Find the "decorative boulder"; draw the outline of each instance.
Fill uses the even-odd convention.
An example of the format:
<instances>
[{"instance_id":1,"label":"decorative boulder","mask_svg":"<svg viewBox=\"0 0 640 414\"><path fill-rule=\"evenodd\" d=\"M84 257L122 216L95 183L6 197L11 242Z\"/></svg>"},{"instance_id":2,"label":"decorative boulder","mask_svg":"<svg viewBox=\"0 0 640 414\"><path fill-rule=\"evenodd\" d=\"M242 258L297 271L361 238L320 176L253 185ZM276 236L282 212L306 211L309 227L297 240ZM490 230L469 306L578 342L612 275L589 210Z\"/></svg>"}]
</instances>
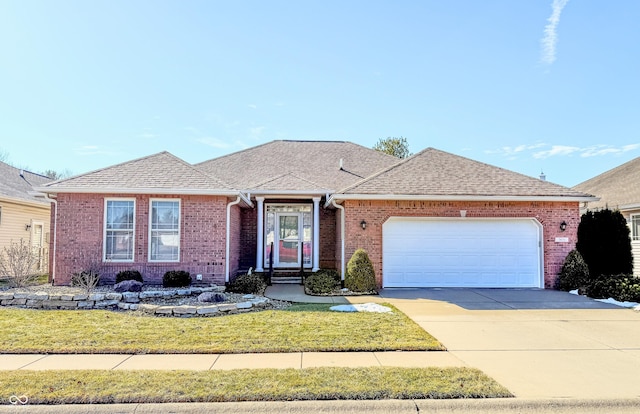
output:
<instances>
[{"instance_id":1,"label":"decorative boulder","mask_svg":"<svg viewBox=\"0 0 640 414\"><path fill-rule=\"evenodd\" d=\"M143 283L135 280L125 280L121 282L114 285L114 290L119 293L126 292L138 292L142 291Z\"/></svg>"},{"instance_id":2,"label":"decorative boulder","mask_svg":"<svg viewBox=\"0 0 640 414\"><path fill-rule=\"evenodd\" d=\"M227 299L225 295L223 293L215 292L203 292L205 293L201 293L198 297L198 302L213 302L217 303L219 302L223 302Z\"/></svg>"}]
</instances>

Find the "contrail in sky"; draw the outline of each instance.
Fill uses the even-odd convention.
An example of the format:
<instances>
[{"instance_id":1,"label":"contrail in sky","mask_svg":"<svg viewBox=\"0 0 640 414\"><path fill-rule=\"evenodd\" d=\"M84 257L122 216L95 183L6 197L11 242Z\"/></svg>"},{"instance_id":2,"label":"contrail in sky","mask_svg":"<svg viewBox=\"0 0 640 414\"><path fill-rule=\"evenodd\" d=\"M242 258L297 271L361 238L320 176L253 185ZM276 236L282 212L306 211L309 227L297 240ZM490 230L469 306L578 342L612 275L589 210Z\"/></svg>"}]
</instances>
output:
<instances>
[{"instance_id":1,"label":"contrail in sky","mask_svg":"<svg viewBox=\"0 0 640 414\"><path fill-rule=\"evenodd\" d=\"M545 27L544 32L544 36L541 41L542 45L542 51L541 62L548 65L552 64L556 58L557 28L560 20L560 16L563 9L565 7L569 0L553 0L552 7L552 14L548 19L548 23Z\"/></svg>"}]
</instances>

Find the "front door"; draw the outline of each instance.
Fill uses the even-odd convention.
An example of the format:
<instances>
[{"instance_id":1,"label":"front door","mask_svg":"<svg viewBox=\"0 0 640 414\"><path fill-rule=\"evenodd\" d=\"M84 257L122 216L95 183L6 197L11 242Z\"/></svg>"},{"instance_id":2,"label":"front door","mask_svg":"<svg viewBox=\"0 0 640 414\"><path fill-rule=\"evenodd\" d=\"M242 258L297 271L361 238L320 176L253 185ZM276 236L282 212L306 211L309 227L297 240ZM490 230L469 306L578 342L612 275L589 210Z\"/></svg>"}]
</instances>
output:
<instances>
[{"instance_id":1,"label":"front door","mask_svg":"<svg viewBox=\"0 0 640 414\"><path fill-rule=\"evenodd\" d=\"M301 214L297 213L276 213L276 239L274 245L274 267L294 267L296 268L301 266L301 232L300 228L301 222Z\"/></svg>"}]
</instances>

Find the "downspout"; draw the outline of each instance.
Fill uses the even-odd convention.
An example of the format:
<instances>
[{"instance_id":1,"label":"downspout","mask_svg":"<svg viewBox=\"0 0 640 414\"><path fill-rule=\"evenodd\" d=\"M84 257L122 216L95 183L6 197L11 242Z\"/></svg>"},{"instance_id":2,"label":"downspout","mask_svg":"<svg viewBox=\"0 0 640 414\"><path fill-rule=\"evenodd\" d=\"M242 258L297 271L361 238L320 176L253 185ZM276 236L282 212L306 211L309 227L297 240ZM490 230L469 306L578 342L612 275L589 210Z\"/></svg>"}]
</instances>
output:
<instances>
[{"instance_id":1,"label":"downspout","mask_svg":"<svg viewBox=\"0 0 640 414\"><path fill-rule=\"evenodd\" d=\"M330 201L333 206L341 211L340 229L341 233L341 277L342 283L344 286L345 274L345 212L344 207L336 203L335 198Z\"/></svg>"},{"instance_id":2,"label":"downspout","mask_svg":"<svg viewBox=\"0 0 640 414\"><path fill-rule=\"evenodd\" d=\"M231 207L241 202L242 198L239 194L235 201L231 202L227 204L226 229L226 243L225 266L225 283L229 283L230 279L230 273L229 269L230 261L229 254L230 256L230 219Z\"/></svg>"},{"instance_id":3,"label":"downspout","mask_svg":"<svg viewBox=\"0 0 640 414\"><path fill-rule=\"evenodd\" d=\"M44 199L54 204L55 208L54 214L53 219L54 217L53 241L53 246L51 270L51 282L53 286L55 283L56 260L57 232L57 200L49 197L49 194L45 193L44 195Z\"/></svg>"}]
</instances>

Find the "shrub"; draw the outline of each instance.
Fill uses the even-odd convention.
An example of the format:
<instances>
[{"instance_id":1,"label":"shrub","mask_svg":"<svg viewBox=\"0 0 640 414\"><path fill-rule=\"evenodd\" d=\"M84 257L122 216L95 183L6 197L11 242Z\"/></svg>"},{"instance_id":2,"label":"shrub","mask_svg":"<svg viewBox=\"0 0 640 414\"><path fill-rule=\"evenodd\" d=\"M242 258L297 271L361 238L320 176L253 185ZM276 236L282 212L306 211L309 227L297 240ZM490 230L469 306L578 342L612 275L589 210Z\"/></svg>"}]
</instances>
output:
<instances>
[{"instance_id":1,"label":"shrub","mask_svg":"<svg viewBox=\"0 0 640 414\"><path fill-rule=\"evenodd\" d=\"M629 228L623 215L618 211L612 211L607 209L595 212L589 211L582 215L581 221L578 227L578 237L576 248L581 254L589 269L590 279L596 280L600 275L633 274L633 263Z\"/></svg>"},{"instance_id":2,"label":"shrub","mask_svg":"<svg viewBox=\"0 0 640 414\"><path fill-rule=\"evenodd\" d=\"M117 273L115 283L117 284L123 281L128 280L134 280L139 282L144 283L143 278L140 272L136 270L124 270L126 271L121 271Z\"/></svg>"},{"instance_id":3,"label":"shrub","mask_svg":"<svg viewBox=\"0 0 640 414\"><path fill-rule=\"evenodd\" d=\"M99 272L95 269L89 269L83 271L72 274L71 281L71 285L74 286L79 287L88 292L92 291L99 284L100 280L100 276Z\"/></svg>"},{"instance_id":4,"label":"shrub","mask_svg":"<svg viewBox=\"0 0 640 414\"><path fill-rule=\"evenodd\" d=\"M556 282L556 289L568 291L570 290L584 288L589 282L589 268L578 251L574 249L566 257L563 265Z\"/></svg>"},{"instance_id":5,"label":"shrub","mask_svg":"<svg viewBox=\"0 0 640 414\"><path fill-rule=\"evenodd\" d=\"M376 291L375 271L366 251L362 249L357 249L347 264L347 270L345 278L345 287L354 292L367 292Z\"/></svg>"},{"instance_id":6,"label":"shrub","mask_svg":"<svg viewBox=\"0 0 640 414\"><path fill-rule=\"evenodd\" d=\"M229 284L227 288L227 291L238 293L247 294L253 294L262 295L264 292L267 286L262 275L258 273L253 273L251 274L243 274L236 277L234 281Z\"/></svg>"},{"instance_id":7,"label":"shrub","mask_svg":"<svg viewBox=\"0 0 640 414\"><path fill-rule=\"evenodd\" d=\"M305 279L304 287L313 294L326 294L331 292L340 286L340 277L337 271L333 270L320 270Z\"/></svg>"},{"instance_id":8,"label":"shrub","mask_svg":"<svg viewBox=\"0 0 640 414\"><path fill-rule=\"evenodd\" d=\"M620 301L640 302L640 279L630 275L621 274L609 276L602 275L592 280L587 287L586 291L586 295L593 298L613 298Z\"/></svg>"},{"instance_id":9,"label":"shrub","mask_svg":"<svg viewBox=\"0 0 640 414\"><path fill-rule=\"evenodd\" d=\"M163 287L186 287L191 285L192 279L189 272L185 271L177 270L172 270L165 273L163 277Z\"/></svg>"},{"instance_id":10,"label":"shrub","mask_svg":"<svg viewBox=\"0 0 640 414\"><path fill-rule=\"evenodd\" d=\"M0 252L0 276L7 278L10 284L16 287L22 287L28 285L38 279L39 273L35 271L35 267L38 261L38 257L34 252L31 246L22 239L18 242L12 242Z\"/></svg>"}]
</instances>

